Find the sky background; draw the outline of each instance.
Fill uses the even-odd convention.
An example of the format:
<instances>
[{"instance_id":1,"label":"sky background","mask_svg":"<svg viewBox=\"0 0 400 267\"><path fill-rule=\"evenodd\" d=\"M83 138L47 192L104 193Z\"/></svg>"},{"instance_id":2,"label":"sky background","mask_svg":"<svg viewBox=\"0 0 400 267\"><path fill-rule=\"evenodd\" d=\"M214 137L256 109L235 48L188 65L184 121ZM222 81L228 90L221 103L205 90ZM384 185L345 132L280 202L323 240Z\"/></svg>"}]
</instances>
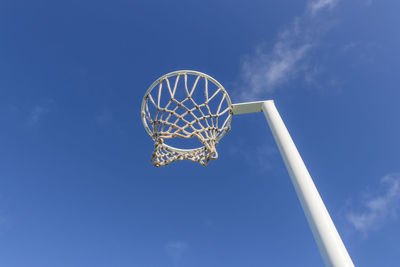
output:
<instances>
[{"instance_id":1,"label":"sky background","mask_svg":"<svg viewBox=\"0 0 400 267\"><path fill-rule=\"evenodd\" d=\"M399 2L386 0L232 1L125 1L52 1L0 0L0 267L102 266L165 267L323 266L322 260L270 131L262 114L234 116L231 130L218 144L219 158L206 167L186 161L155 169L150 162L153 144L143 127L140 117L140 105L146 89L159 76L178 69L193 69L212 75L227 89L233 102L273 99L300 152L356 266L398 266L400 261L400 140L400 59Z\"/></svg>"}]
</instances>

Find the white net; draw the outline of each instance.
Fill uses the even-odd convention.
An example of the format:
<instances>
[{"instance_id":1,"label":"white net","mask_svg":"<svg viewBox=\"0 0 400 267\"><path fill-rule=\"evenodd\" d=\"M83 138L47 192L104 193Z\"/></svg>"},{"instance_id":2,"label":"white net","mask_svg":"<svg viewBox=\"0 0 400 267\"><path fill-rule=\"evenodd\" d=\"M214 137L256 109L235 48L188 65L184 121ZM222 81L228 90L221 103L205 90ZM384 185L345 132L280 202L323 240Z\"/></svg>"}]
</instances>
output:
<instances>
[{"instance_id":1,"label":"white net","mask_svg":"<svg viewBox=\"0 0 400 267\"><path fill-rule=\"evenodd\" d=\"M154 82L145 94L142 104L142 120L147 131L155 143L154 150L150 160L156 167L166 165L172 162L185 159L198 162L205 166L212 159L219 157L215 147L219 141L230 128L230 124L232 116L232 105L226 90L213 78L205 74L194 71L176 71L163 76ZM197 138L203 145L202 147L186 149L179 149L166 144L165 140L174 138Z\"/></svg>"}]
</instances>

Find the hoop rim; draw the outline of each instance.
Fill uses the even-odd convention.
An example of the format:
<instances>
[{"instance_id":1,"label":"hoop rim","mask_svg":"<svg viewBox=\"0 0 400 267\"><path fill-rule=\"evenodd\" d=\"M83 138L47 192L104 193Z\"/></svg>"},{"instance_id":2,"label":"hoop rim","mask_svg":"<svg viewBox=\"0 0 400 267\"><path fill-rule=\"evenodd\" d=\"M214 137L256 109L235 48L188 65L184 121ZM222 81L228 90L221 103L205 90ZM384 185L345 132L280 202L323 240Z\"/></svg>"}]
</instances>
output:
<instances>
[{"instance_id":1,"label":"hoop rim","mask_svg":"<svg viewBox=\"0 0 400 267\"><path fill-rule=\"evenodd\" d=\"M199 76L205 78L213 83L219 87L223 92L226 97L227 103L231 110L231 113L227 121L227 126L217 137L214 144L218 144L220 140L230 129L230 125L232 118L232 112L233 106L231 101L229 95L224 87L214 78L207 74L198 71L190 70L178 70L166 74L160 77L153 82L147 90L142 100L141 108L141 112L142 122L147 132L152 140L154 140L152 136L153 134L148 125L145 116L145 109L146 101L147 97L158 84L164 80L173 76L188 74ZM180 151L183 152L195 151L203 149L205 145L200 147L187 149L182 149L171 146L164 143L164 146L168 146L167 147L178 152Z\"/></svg>"}]
</instances>

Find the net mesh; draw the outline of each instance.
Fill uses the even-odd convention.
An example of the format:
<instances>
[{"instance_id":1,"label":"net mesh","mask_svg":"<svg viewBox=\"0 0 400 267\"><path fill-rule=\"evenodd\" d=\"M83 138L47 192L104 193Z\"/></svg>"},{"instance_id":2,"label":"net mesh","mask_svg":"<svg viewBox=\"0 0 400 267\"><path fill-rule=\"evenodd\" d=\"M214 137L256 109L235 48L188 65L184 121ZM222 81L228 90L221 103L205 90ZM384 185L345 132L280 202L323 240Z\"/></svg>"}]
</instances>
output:
<instances>
[{"instance_id":1,"label":"net mesh","mask_svg":"<svg viewBox=\"0 0 400 267\"><path fill-rule=\"evenodd\" d=\"M151 157L151 161L156 167L170 164L172 162L185 159L201 163L204 166L208 164L211 159L216 159L218 155L216 148L217 143L230 128L230 123L232 115L232 108L230 100L225 90L220 84L210 77L202 73L181 71L172 74L166 75L156 81L149 89L144 98L142 108L142 118L146 129L155 142L154 149ZM165 144L165 140L172 138L197 138L204 146L199 148L187 149L178 149ZM199 95L194 93L197 91L203 91L203 98L199 99L194 99ZM168 100L162 104L162 97L163 93L167 95ZM178 99L177 92L180 88L183 92L183 96ZM189 85L189 76L195 81ZM199 86L201 80L203 86Z\"/></svg>"}]
</instances>

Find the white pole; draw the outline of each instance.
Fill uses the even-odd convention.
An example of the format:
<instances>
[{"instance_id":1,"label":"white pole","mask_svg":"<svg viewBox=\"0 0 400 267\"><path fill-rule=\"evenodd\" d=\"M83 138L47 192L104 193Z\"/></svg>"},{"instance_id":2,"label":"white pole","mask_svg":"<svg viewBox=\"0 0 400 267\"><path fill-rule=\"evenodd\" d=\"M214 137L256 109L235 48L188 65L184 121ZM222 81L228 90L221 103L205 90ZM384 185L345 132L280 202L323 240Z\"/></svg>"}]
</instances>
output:
<instances>
[{"instance_id":1,"label":"white pole","mask_svg":"<svg viewBox=\"0 0 400 267\"><path fill-rule=\"evenodd\" d=\"M302 207L307 219L326 266L343 267L354 266L352 261L340 237L328 212L300 155L272 100L263 101L262 108L287 169L289 173Z\"/></svg>"}]
</instances>

